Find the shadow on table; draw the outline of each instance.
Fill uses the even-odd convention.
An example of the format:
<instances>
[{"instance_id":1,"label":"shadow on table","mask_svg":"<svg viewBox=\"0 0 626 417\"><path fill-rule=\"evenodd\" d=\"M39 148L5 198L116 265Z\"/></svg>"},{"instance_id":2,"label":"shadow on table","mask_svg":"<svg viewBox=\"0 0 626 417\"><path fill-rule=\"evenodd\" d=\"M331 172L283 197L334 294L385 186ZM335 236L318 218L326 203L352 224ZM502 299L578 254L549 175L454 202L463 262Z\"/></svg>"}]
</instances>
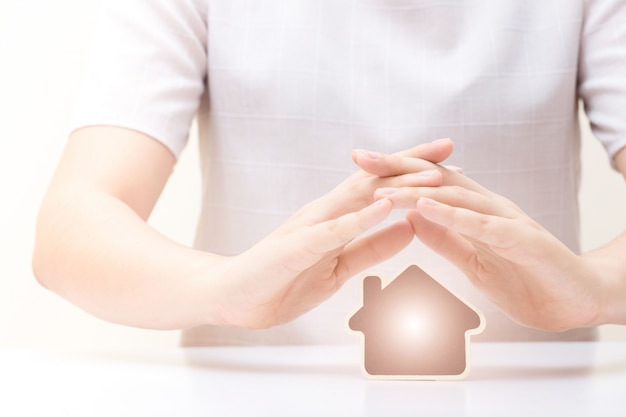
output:
<instances>
[{"instance_id":1,"label":"shadow on table","mask_svg":"<svg viewBox=\"0 0 626 417\"><path fill-rule=\"evenodd\" d=\"M471 370L467 380L508 380L539 379L552 379L575 378L587 376L593 373L593 369L589 367L543 367L521 366L481 366Z\"/></svg>"},{"instance_id":2,"label":"shadow on table","mask_svg":"<svg viewBox=\"0 0 626 417\"><path fill-rule=\"evenodd\" d=\"M184 363L189 367L220 372L325 375L338 375L368 380L362 373L357 351L347 350L337 351L332 348L310 347L300 347L295 350L288 348L257 348L250 350L244 348L230 347L205 349L199 348L184 349ZM481 359L472 362L469 374L463 381L551 380L580 378L595 375L626 374L626 355L613 356L608 360L600 360L593 344L579 345L574 352L560 354L557 345L548 349L541 345L529 345L526 349L531 350L525 355L516 355L514 351L505 350L496 356L495 352L484 352ZM493 349L499 349L496 344Z\"/></svg>"},{"instance_id":3,"label":"shadow on table","mask_svg":"<svg viewBox=\"0 0 626 417\"><path fill-rule=\"evenodd\" d=\"M467 380L518 380L535 379L539 380L580 378L592 375L609 375L626 374L626 355L620 351L615 354L610 350L617 349L622 349L621 346L599 345L592 343L579 343L565 346L557 344L543 343L524 346L525 355L516 355L520 351L509 350L504 353L494 352L481 352L491 354L490 360L475 361ZM496 344L489 347L496 349L498 345ZM602 348L603 352L597 350Z\"/></svg>"},{"instance_id":4,"label":"shadow on table","mask_svg":"<svg viewBox=\"0 0 626 417\"><path fill-rule=\"evenodd\" d=\"M184 357L186 365L190 367L223 372L244 373L302 374L340 375L361 378L361 372L358 364L345 361L332 355L315 355L319 352L310 348L310 355L306 355L309 349L300 348L297 354L293 354L287 349L256 349L253 354L248 354L245 347L241 348L242 352L238 352L239 348L232 347L225 349L186 349Z\"/></svg>"}]
</instances>

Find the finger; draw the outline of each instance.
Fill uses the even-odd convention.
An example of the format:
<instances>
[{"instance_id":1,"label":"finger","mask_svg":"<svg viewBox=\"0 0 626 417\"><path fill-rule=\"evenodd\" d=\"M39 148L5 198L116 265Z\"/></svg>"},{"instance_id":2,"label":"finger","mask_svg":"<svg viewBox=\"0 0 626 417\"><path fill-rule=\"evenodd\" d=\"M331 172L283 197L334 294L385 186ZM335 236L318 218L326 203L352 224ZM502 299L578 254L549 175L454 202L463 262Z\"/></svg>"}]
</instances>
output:
<instances>
[{"instance_id":1,"label":"finger","mask_svg":"<svg viewBox=\"0 0 626 417\"><path fill-rule=\"evenodd\" d=\"M435 187L442 184L442 176L438 170L430 170L420 172L385 178L374 177L362 180L361 187L365 189L361 191L355 188L337 188L330 193L308 204L295 215L290 218L289 225L282 226L283 230L293 229L305 225L313 225L339 217L349 212L358 210L376 201L385 198L382 194L374 198L374 191L378 188L387 188L394 189L400 187ZM360 195L364 197L350 199L351 196Z\"/></svg>"},{"instance_id":2,"label":"finger","mask_svg":"<svg viewBox=\"0 0 626 417\"><path fill-rule=\"evenodd\" d=\"M411 223L415 235L419 240L462 270L466 270L469 262L475 252L475 248L468 240L458 233L441 225L432 222L423 217L416 209L407 211L406 218Z\"/></svg>"},{"instance_id":3,"label":"finger","mask_svg":"<svg viewBox=\"0 0 626 417\"><path fill-rule=\"evenodd\" d=\"M360 235L382 222L390 213L392 206L390 201L382 199L356 212L349 213L332 220L326 221L312 226L306 227L299 233L295 233L288 244L293 248L289 253L289 259L282 263L293 270L300 271L309 267L317 262L328 253L343 247Z\"/></svg>"},{"instance_id":4,"label":"finger","mask_svg":"<svg viewBox=\"0 0 626 417\"><path fill-rule=\"evenodd\" d=\"M433 165L442 162L449 157L453 149L453 142L447 138L433 142L419 145L413 148L394 154L388 155L377 152L362 150L355 150L352 155L353 161L362 169L368 173L382 177L392 176L434 168Z\"/></svg>"},{"instance_id":5,"label":"finger","mask_svg":"<svg viewBox=\"0 0 626 417\"><path fill-rule=\"evenodd\" d=\"M378 186L378 188L385 188L424 187L437 187L443 185L443 177L441 174L440 170L431 170L427 170L400 175L392 177L380 178L373 178L373 186Z\"/></svg>"},{"instance_id":6,"label":"finger","mask_svg":"<svg viewBox=\"0 0 626 417\"><path fill-rule=\"evenodd\" d=\"M421 167L433 167L426 171L412 167L406 167L407 173L391 177L383 178L369 174L362 170L354 174L328 194L310 203L290 218L289 224L284 226L281 230L288 230L305 225L312 225L338 217L348 212L358 210L374 201L373 193L376 188L387 187L428 186L437 186L442 184L443 176L434 171L449 171L430 162L413 159L419 162ZM449 139L444 139L429 144L425 144L400 153L397 155L420 155L420 148L424 157L431 157L435 160L443 159L452 151L453 145Z\"/></svg>"},{"instance_id":7,"label":"finger","mask_svg":"<svg viewBox=\"0 0 626 417\"><path fill-rule=\"evenodd\" d=\"M408 173L421 171L435 168L437 164L425 159L394 155L385 154L364 150L355 150L353 153L353 160L364 172L381 177L386 177L395 176Z\"/></svg>"},{"instance_id":8,"label":"finger","mask_svg":"<svg viewBox=\"0 0 626 417\"><path fill-rule=\"evenodd\" d=\"M456 172L460 174L463 174L463 169L460 167L452 165L445 165L444 168L445 168L452 171Z\"/></svg>"},{"instance_id":9,"label":"finger","mask_svg":"<svg viewBox=\"0 0 626 417\"><path fill-rule=\"evenodd\" d=\"M441 186L439 187L417 187L385 188L377 189L374 195L374 199L388 198L393 204L394 208L407 209L413 209L420 198L425 197L456 207L468 209L479 213L510 218L517 216L521 211L515 204L508 200L496 195L485 195L479 192L458 186Z\"/></svg>"},{"instance_id":10,"label":"finger","mask_svg":"<svg viewBox=\"0 0 626 417\"><path fill-rule=\"evenodd\" d=\"M452 152L454 148L454 142L449 138L441 138L431 142L423 144L395 153L395 155L416 158L425 159L435 163L439 163L446 159Z\"/></svg>"},{"instance_id":11,"label":"finger","mask_svg":"<svg viewBox=\"0 0 626 417\"><path fill-rule=\"evenodd\" d=\"M348 244L345 248L343 252L338 258L338 263L335 269L335 275L341 284L351 277L366 269L392 257L406 247L413 240L414 236L413 228L409 222L403 221L391 225L377 232L354 241Z\"/></svg>"},{"instance_id":12,"label":"finger","mask_svg":"<svg viewBox=\"0 0 626 417\"><path fill-rule=\"evenodd\" d=\"M479 213L465 208L455 207L424 197L419 200L417 204L417 211L426 219L432 222L488 245L492 247L504 249L514 246L519 240L519 235L525 232L516 222L510 219L494 215Z\"/></svg>"}]
</instances>

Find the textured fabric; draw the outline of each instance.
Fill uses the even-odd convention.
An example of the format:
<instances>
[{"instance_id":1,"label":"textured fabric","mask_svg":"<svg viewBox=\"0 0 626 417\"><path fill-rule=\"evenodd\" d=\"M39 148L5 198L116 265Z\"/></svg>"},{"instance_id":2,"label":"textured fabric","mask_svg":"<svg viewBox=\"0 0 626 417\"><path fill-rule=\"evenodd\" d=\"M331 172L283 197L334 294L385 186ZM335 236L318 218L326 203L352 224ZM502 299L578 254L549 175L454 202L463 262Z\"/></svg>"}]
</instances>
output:
<instances>
[{"instance_id":1,"label":"textured fabric","mask_svg":"<svg viewBox=\"0 0 626 417\"><path fill-rule=\"evenodd\" d=\"M612 155L626 144L626 1L370 0L179 0L134 2L107 1L94 49L94 62L72 127L112 123L145 132L168 146L177 155L183 149L192 117L198 114L204 193L196 246L204 250L229 255L240 253L268 234L298 208L331 189L355 170L349 155L354 147L393 152L441 137L453 137L457 148L449 163L462 166L466 175L512 200L574 250L578 251L578 190L580 165L577 103L582 97L595 134ZM354 278L332 299L290 324L262 332L204 326L184 332L183 344L348 343L359 339L346 331L346 319L360 304L360 281ZM554 334L521 328L505 317L469 285L460 272L416 241L411 247L365 274L381 273L388 281L414 262L487 315L487 327L482 340L543 340L593 337L591 330Z\"/></svg>"}]
</instances>

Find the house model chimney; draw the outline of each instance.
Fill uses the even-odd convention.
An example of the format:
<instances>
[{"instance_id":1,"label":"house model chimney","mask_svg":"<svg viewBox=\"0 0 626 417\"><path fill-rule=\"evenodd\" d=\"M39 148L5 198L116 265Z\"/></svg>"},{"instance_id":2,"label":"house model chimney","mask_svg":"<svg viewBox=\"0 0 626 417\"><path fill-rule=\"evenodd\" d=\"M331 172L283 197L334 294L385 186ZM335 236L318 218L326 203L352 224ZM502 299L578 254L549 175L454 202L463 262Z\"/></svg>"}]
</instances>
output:
<instances>
[{"instance_id":1,"label":"house model chimney","mask_svg":"<svg viewBox=\"0 0 626 417\"><path fill-rule=\"evenodd\" d=\"M372 303L376 298L378 293L380 293L382 289L382 284L381 279L377 276L366 276L363 281L363 305L367 305Z\"/></svg>"}]
</instances>

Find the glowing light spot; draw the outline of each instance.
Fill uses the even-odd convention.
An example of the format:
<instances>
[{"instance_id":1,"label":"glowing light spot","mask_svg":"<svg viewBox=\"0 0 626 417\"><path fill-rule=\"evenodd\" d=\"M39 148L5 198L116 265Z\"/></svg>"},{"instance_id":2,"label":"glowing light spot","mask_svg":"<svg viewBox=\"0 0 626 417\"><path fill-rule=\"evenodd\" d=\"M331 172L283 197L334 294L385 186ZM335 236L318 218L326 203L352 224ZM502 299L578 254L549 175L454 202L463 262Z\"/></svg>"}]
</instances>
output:
<instances>
[{"instance_id":1,"label":"glowing light spot","mask_svg":"<svg viewBox=\"0 0 626 417\"><path fill-rule=\"evenodd\" d=\"M397 346L414 347L419 346L431 339L431 334L433 330L432 316L422 308L415 306L400 308L391 316L394 318L393 325L388 330L388 340L392 340Z\"/></svg>"},{"instance_id":2,"label":"glowing light spot","mask_svg":"<svg viewBox=\"0 0 626 417\"><path fill-rule=\"evenodd\" d=\"M423 316L414 313L412 314L407 314L404 318L402 322L402 332L406 338L407 337L414 338L423 337L425 332L426 324Z\"/></svg>"},{"instance_id":3,"label":"glowing light spot","mask_svg":"<svg viewBox=\"0 0 626 417\"><path fill-rule=\"evenodd\" d=\"M417 318L412 317L408 319L406 324L407 330L411 333L417 333L420 329L420 323Z\"/></svg>"}]
</instances>

